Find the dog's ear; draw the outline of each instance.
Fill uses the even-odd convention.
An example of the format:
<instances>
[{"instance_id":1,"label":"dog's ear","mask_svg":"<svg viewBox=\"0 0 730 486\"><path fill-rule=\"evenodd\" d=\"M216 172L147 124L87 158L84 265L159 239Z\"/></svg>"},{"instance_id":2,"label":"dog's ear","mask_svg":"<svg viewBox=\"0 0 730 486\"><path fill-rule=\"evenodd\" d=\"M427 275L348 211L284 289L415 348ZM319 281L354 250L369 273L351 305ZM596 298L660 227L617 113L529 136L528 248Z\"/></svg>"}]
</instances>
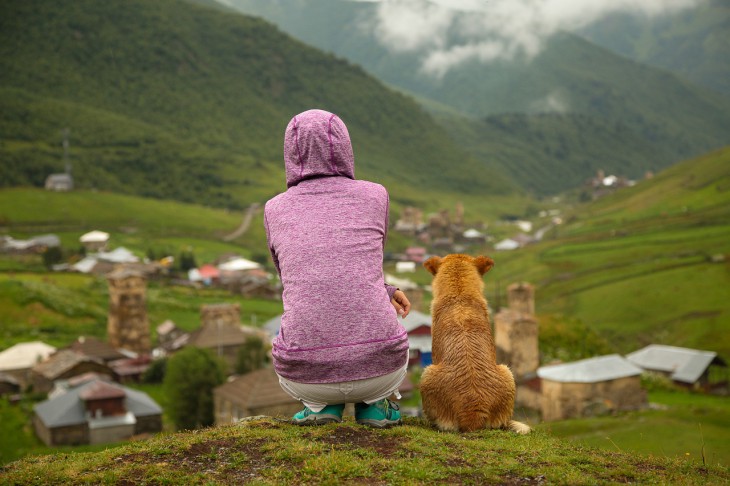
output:
<instances>
[{"instance_id":1,"label":"dog's ear","mask_svg":"<svg viewBox=\"0 0 730 486\"><path fill-rule=\"evenodd\" d=\"M484 256L479 256L474 259L474 263L478 271L482 276L491 269L494 265L494 261L490 257Z\"/></svg>"},{"instance_id":2,"label":"dog's ear","mask_svg":"<svg viewBox=\"0 0 730 486\"><path fill-rule=\"evenodd\" d=\"M441 263L442 258L437 256L432 256L422 264L432 275L436 275L436 274Z\"/></svg>"}]
</instances>

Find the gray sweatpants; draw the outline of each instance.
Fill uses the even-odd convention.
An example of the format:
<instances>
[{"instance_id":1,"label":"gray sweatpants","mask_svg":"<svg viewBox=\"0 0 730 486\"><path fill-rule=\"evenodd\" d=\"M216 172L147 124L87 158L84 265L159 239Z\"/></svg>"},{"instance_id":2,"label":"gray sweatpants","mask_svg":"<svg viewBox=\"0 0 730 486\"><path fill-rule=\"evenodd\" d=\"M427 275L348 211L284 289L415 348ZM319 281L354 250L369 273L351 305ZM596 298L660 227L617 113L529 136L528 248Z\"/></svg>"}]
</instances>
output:
<instances>
[{"instance_id":1,"label":"gray sweatpants","mask_svg":"<svg viewBox=\"0 0 730 486\"><path fill-rule=\"evenodd\" d=\"M310 384L293 382L279 375L279 382L283 390L295 399L300 401L313 412L318 412L328 405L363 402L369 404L374 403L395 394L397 399L401 398L398 389L406 376L407 364L402 368L382 376L371 378L331 384Z\"/></svg>"}]
</instances>

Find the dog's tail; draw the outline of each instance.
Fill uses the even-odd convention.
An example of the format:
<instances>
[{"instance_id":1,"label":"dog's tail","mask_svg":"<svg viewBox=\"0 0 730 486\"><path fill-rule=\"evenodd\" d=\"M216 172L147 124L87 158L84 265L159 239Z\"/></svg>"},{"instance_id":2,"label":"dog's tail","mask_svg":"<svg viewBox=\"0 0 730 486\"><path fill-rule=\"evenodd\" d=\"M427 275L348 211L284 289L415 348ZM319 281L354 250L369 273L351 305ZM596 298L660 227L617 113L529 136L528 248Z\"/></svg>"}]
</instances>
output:
<instances>
[{"instance_id":1,"label":"dog's tail","mask_svg":"<svg viewBox=\"0 0 730 486\"><path fill-rule=\"evenodd\" d=\"M508 428L512 431L518 434L523 435L528 434L531 430L530 426L524 423L514 420L510 420L508 424Z\"/></svg>"}]
</instances>

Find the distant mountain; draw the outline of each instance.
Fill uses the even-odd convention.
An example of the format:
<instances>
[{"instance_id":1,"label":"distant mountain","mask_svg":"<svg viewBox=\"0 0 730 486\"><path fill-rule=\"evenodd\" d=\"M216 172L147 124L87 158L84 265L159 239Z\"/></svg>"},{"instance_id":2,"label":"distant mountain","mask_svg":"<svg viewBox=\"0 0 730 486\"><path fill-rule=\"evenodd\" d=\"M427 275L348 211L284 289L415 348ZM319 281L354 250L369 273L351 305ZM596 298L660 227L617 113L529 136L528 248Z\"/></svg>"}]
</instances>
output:
<instances>
[{"instance_id":1,"label":"distant mountain","mask_svg":"<svg viewBox=\"0 0 730 486\"><path fill-rule=\"evenodd\" d=\"M696 7L674 15L652 19L622 14L615 14L583 30L581 34L593 42L634 60L669 70L695 83L715 90L730 97L730 56L727 52L730 48L730 3L725 0L705 0Z\"/></svg>"},{"instance_id":2,"label":"distant mountain","mask_svg":"<svg viewBox=\"0 0 730 486\"><path fill-rule=\"evenodd\" d=\"M433 200L436 194L472 195L513 193L515 186L498 173L482 175L475 160L453 143L443 129L413 100L386 87L358 67L295 41L265 21L178 0L74 1L7 0L0 7L0 185L41 185L47 174L63 170L62 129L70 128L69 160L77 186L236 208L254 201L260 202L284 189L282 148L284 128L292 115L315 106L338 113L350 128L357 160L357 176L398 188L393 193L394 200Z\"/></svg>"},{"instance_id":3,"label":"distant mountain","mask_svg":"<svg viewBox=\"0 0 730 486\"><path fill-rule=\"evenodd\" d=\"M358 63L387 83L415 96L429 109L479 119L513 113L530 114L554 113L580 116L592 122L581 135L589 137L570 147L571 156L545 152L536 160L535 153L541 147L527 144L536 130L548 138L552 129L544 131L535 124L514 126L515 130L526 129L526 133L512 133L505 145L484 132L484 139L466 145L486 166L501 168L515 176L518 183L544 194L567 189L578 179L591 176L597 163L614 168L618 172L636 174L645 170L656 170L681 160L730 143L730 98L692 84L668 72L634 62L573 34L563 33L553 37L534 60L497 61L488 64L472 62L453 68L440 80L421 72L418 53L392 53L382 46L366 26L375 14L376 4L335 0L230 0L226 2L248 13L265 17L304 41ZM544 184L532 169L538 162L545 172L553 174L572 173L575 177L554 179L555 183ZM595 160L596 153L602 153L602 161ZM465 134L457 134L457 140L463 141ZM613 154L606 149L612 145L616 148ZM626 134L617 138L617 129ZM443 125L452 132L454 125ZM577 160L592 161L576 165ZM539 126L549 119L541 118Z\"/></svg>"}]
</instances>

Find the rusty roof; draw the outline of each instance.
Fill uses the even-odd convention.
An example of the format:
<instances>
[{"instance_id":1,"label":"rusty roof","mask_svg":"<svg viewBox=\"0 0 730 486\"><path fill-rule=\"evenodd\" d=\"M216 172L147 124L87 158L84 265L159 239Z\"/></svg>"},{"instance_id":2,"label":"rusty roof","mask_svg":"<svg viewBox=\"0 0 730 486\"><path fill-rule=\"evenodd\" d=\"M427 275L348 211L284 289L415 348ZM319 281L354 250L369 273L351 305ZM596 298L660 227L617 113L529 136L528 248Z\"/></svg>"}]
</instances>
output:
<instances>
[{"instance_id":1,"label":"rusty roof","mask_svg":"<svg viewBox=\"0 0 730 486\"><path fill-rule=\"evenodd\" d=\"M80 336L77 340L72 343L68 348L88 356L98 358L107 361L126 358L124 354L121 353L107 342L93 337Z\"/></svg>"},{"instance_id":2,"label":"rusty roof","mask_svg":"<svg viewBox=\"0 0 730 486\"><path fill-rule=\"evenodd\" d=\"M124 389L102 380L96 380L89 386L84 388L84 390L79 393L79 398L86 401L93 400L98 400L116 398L124 398L126 395Z\"/></svg>"},{"instance_id":3,"label":"rusty roof","mask_svg":"<svg viewBox=\"0 0 730 486\"><path fill-rule=\"evenodd\" d=\"M93 362L105 366L102 360L82 354L70 349L62 349L49 357L49 358L33 367L33 371L51 380L55 379L79 364L86 362Z\"/></svg>"},{"instance_id":4,"label":"rusty roof","mask_svg":"<svg viewBox=\"0 0 730 486\"><path fill-rule=\"evenodd\" d=\"M245 409L259 408L268 406L293 403L299 402L288 395L281 387L277 376L272 368L264 368L234 378L230 381L216 388L214 393Z\"/></svg>"}]
</instances>

